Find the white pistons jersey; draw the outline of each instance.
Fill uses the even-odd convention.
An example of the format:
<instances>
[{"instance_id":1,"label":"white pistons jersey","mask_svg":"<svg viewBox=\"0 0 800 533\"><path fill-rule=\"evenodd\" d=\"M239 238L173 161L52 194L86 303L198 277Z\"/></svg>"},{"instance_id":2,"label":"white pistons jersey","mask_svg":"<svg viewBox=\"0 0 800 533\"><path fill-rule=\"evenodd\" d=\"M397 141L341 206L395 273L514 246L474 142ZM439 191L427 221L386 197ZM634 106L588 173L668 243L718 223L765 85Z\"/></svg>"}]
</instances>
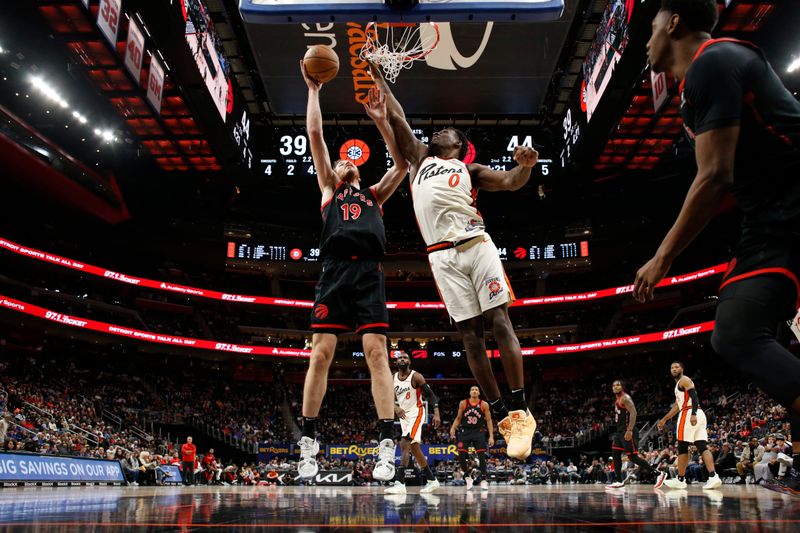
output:
<instances>
[{"instance_id":1,"label":"white pistons jersey","mask_svg":"<svg viewBox=\"0 0 800 533\"><path fill-rule=\"evenodd\" d=\"M421 395L421 389L413 388L412 381L415 371L412 370L408 376L403 381L399 377L399 373L395 373L393 377L395 396L397 405L409 415L415 413L423 407Z\"/></svg>"},{"instance_id":2,"label":"white pistons jersey","mask_svg":"<svg viewBox=\"0 0 800 533\"><path fill-rule=\"evenodd\" d=\"M678 383L676 383L674 391L678 407L683 411L691 409L692 405L692 401L689 395L688 391L682 390L679 387Z\"/></svg>"},{"instance_id":3,"label":"white pistons jersey","mask_svg":"<svg viewBox=\"0 0 800 533\"><path fill-rule=\"evenodd\" d=\"M442 242L455 242L485 234L484 222L476 207L477 188L473 186L466 164L457 159L446 160L435 157L427 157L422 162L411 184L412 199L417 220L423 238L427 246Z\"/></svg>"}]
</instances>

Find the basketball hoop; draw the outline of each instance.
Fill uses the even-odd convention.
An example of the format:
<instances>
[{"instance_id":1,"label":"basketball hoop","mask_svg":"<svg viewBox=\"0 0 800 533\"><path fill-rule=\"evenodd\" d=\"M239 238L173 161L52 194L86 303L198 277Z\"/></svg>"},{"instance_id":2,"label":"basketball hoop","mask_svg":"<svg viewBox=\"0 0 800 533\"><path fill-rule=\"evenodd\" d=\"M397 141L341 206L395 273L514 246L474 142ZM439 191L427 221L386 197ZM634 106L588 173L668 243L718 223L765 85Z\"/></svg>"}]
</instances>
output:
<instances>
[{"instance_id":1,"label":"basketball hoop","mask_svg":"<svg viewBox=\"0 0 800 533\"><path fill-rule=\"evenodd\" d=\"M414 61L422 60L435 49L439 42L440 36L438 25L434 22L412 23L381 23L369 22L365 31L367 40L361 49L360 56L361 60L368 60L377 64L383 69L384 75L389 82L394 83L401 71L412 67Z\"/></svg>"}]
</instances>

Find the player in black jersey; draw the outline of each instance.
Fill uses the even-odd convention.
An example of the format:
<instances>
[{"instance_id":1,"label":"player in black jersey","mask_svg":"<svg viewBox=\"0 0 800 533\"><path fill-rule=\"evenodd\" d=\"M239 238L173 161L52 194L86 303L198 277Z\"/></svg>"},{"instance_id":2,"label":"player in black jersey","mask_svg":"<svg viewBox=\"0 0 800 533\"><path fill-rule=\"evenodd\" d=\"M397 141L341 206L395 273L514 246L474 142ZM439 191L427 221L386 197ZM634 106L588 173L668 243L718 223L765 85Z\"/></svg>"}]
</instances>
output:
<instances>
[{"instance_id":1,"label":"player in black jersey","mask_svg":"<svg viewBox=\"0 0 800 533\"><path fill-rule=\"evenodd\" d=\"M649 59L654 72L670 72L680 81L681 111L687 135L694 145L698 170L679 216L652 259L636 273L634 296L641 301L652 298L653 289L664 278L674 260L709 222L728 191L733 193L743 213L740 239L720 290L712 345L721 356L787 408L792 432L795 472L800 474L800 361L775 340L778 322L790 319L800 306L800 103L786 89L760 49L750 43L728 39L710 39L718 16L716 0L662 0L662 7L652 23L652 36L647 45ZM793 476L787 484L791 490L798 491L798 478Z\"/></svg>"},{"instance_id":2,"label":"player in black jersey","mask_svg":"<svg viewBox=\"0 0 800 533\"><path fill-rule=\"evenodd\" d=\"M461 430L457 447L460 466L464 473L467 491L471 489L475 481L471 475L468 465L469 448L473 448L478 456L480 467L480 484L481 490L488 490L486 453L494 444L494 428L491 415L491 410L488 403L480 399L480 388L476 386L471 386L469 399L460 402L457 416L454 421L450 431L451 440L456 438L456 432L461 424Z\"/></svg>"},{"instance_id":3,"label":"player in black jersey","mask_svg":"<svg viewBox=\"0 0 800 533\"><path fill-rule=\"evenodd\" d=\"M625 392L622 381L617 380L612 383L612 390L615 395L614 410L615 431L613 435L612 452L614 471L617 477L616 481L606 487L615 489L624 487L630 480L630 476L622 478L622 453L624 452L632 463L637 465L642 473L649 474L653 473L655 469L638 455L637 446L639 439L638 432L635 427L637 416L637 411L630 395ZM666 472L662 472L656 481L656 486L660 487L666 477Z\"/></svg>"},{"instance_id":4,"label":"player in black jersey","mask_svg":"<svg viewBox=\"0 0 800 533\"><path fill-rule=\"evenodd\" d=\"M332 165L322 132L322 117L319 102L320 84L309 78L301 60L301 71L308 87L307 130L314 164L322 196L321 209L323 224L320 252L322 260L322 273L316 288L315 301L311 317L312 339L312 354L304 385L303 406L303 430L299 445L302 451L297 471L304 478L313 478L319 470L316 459L319 448L316 438L316 422L327 386L327 377L337 343L337 334L354 329L361 334L365 356L372 378L372 390L380 425L378 460L373 471L373 478L388 481L394 477L395 445L393 440L394 406L392 378L389 368L385 334L388 327L383 270L380 262L385 250L385 231L382 216L382 206L404 179L408 166L399 151L387 118L385 98L377 89L370 90L366 111L381 132L394 163L379 182L362 191L358 169L351 161L339 160Z\"/></svg>"}]
</instances>

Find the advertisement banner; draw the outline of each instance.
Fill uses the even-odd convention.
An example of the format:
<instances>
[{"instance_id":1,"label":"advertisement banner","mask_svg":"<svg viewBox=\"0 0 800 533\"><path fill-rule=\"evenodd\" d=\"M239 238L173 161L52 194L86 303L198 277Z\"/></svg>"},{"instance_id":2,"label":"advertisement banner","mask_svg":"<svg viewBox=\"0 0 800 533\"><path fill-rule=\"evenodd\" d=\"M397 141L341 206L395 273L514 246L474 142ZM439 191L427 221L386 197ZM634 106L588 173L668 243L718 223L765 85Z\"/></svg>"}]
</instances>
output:
<instances>
[{"instance_id":1,"label":"advertisement banner","mask_svg":"<svg viewBox=\"0 0 800 533\"><path fill-rule=\"evenodd\" d=\"M251 346L217 342L218 341L188 338L158 333L153 333L105 323L80 317L73 317L0 295L0 307L38 317L61 324L130 338L149 342L244 354L289 357L310 357L312 350L269 346ZM666 331L626 337L555 346L546 346L531 348L522 348L522 356L547 355L588 351L664 341L712 331L714 327L714 320L702 323Z\"/></svg>"},{"instance_id":2,"label":"advertisement banner","mask_svg":"<svg viewBox=\"0 0 800 533\"><path fill-rule=\"evenodd\" d=\"M295 459L299 457L299 449L295 443L271 443L265 442L258 445L258 460L262 462L267 462L275 457L284 458L293 458Z\"/></svg>"},{"instance_id":3,"label":"advertisement banner","mask_svg":"<svg viewBox=\"0 0 800 533\"><path fill-rule=\"evenodd\" d=\"M163 483L168 484L182 484L183 482L182 473L180 468L176 465L160 465L158 468L162 470L165 475L162 479Z\"/></svg>"},{"instance_id":4,"label":"advertisement banner","mask_svg":"<svg viewBox=\"0 0 800 533\"><path fill-rule=\"evenodd\" d=\"M4 483L13 482L60 482L83 483L110 483L125 484L125 479L119 461L83 458L0 452L0 482Z\"/></svg>"},{"instance_id":5,"label":"advertisement banner","mask_svg":"<svg viewBox=\"0 0 800 533\"><path fill-rule=\"evenodd\" d=\"M162 100L163 87L165 79L165 73L156 56L152 54L151 58L150 69L147 88L147 98L157 113L160 113L160 109Z\"/></svg>"},{"instance_id":6,"label":"advertisement banner","mask_svg":"<svg viewBox=\"0 0 800 533\"><path fill-rule=\"evenodd\" d=\"M121 14L121 0L100 0L98 12L97 25L101 32L107 39L114 49L116 49L117 36Z\"/></svg>"},{"instance_id":7,"label":"advertisement banner","mask_svg":"<svg viewBox=\"0 0 800 533\"><path fill-rule=\"evenodd\" d=\"M22 256L83 272L96 276L123 283L190 296L233 302L258 305L269 305L312 309L314 301L223 293L213 290L191 287L128 275L20 245L11 241L0 238L0 248ZM582 293L544 296L531 298L519 298L510 306L519 307L579 302L623 295L633 293L633 284ZM727 262L704 269L663 279L656 287L667 287L697 281L709 277L723 274L728 268ZM445 308L443 302L387 302L387 310L441 310Z\"/></svg>"},{"instance_id":8,"label":"advertisement banner","mask_svg":"<svg viewBox=\"0 0 800 533\"><path fill-rule=\"evenodd\" d=\"M137 87L140 83L145 40L142 32L132 17L128 27L128 35L124 58L124 63L127 69L132 75Z\"/></svg>"}]
</instances>

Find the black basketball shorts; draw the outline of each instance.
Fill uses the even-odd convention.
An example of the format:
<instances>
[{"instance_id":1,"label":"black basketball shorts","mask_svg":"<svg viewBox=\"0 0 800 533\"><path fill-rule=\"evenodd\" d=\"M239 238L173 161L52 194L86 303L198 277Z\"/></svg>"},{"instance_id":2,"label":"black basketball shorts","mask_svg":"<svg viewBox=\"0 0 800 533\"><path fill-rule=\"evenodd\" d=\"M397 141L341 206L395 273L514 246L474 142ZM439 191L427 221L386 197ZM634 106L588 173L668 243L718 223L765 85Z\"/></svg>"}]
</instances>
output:
<instances>
[{"instance_id":1,"label":"black basketball shorts","mask_svg":"<svg viewBox=\"0 0 800 533\"><path fill-rule=\"evenodd\" d=\"M344 260L326 257L323 262L321 277L316 285L314 306L311 315L311 330L315 333L327 333L338 334L350 331L355 331L360 334L371 333L385 334L388 329L388 313L386 305L384 274L381 262L374 260Z\"/></svg>"},{"instance_id":2,"label":"black basketball shorts","mask_svg":"<svg viewBox=\"0 0 800 533\"><path fill-rule=\"evenodd\" d=\"M634 430L633 433L632 440L628 441L624 439L624 432L618 432L614 434L612 446L612 450L619 450L624 452L627 454L638 453L637 446L639 438L638 431Z\"/></svg>"},{"instance_id":3,"label":"black basketball shorts","mask_svg":"<svg viewBox=\"0 0 800 533\"><path fill-rule=\"evenodd\" d=\"M486 452L488 447L488 434L483 431L467 430L462 432L458 440L457 447L458 451L470 452L470 447L474 448L475 452Z\"/></svg>"}]
</instances>

